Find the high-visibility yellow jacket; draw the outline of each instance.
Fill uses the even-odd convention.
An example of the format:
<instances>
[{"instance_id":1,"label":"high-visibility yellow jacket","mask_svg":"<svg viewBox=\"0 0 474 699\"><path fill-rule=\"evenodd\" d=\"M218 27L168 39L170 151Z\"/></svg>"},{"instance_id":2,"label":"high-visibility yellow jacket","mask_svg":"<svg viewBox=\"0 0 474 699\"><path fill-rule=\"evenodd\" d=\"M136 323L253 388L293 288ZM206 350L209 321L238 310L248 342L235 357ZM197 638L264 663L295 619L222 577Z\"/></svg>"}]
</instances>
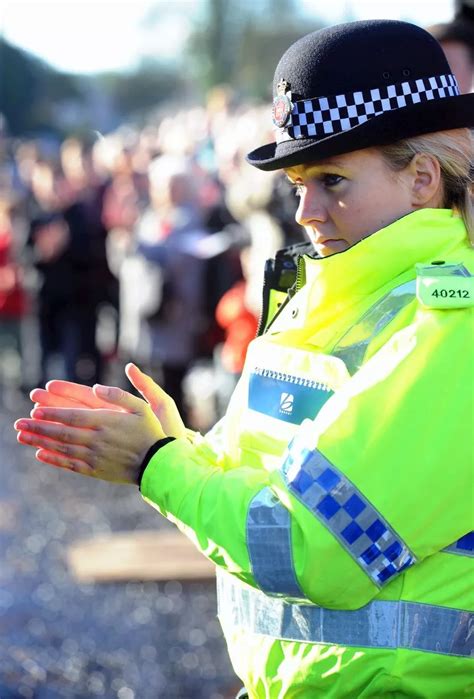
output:
<instances>
[{"instance_id":1,"label":"high-visibility yellow jacket","mask_svg":"<svg viewBox=\"0 0 474 699\"><path fill-rule=\"evenodd\" d=\"M143 496L181 529L218 568L219 613L234 667L252 698L425 697L431 699L474 697L472 661L474 635L472 558L473 502L473 284L474 258L462 221L447 210L424 209L404 217L342 253L323 259L300 258L295 292L265 324L266 332L251 343L244 371L224 419L205 437L170 442L151 458L140 485ZM283 298L282 288L267 305L273 313Z\"/></svg>"}]
</instances>

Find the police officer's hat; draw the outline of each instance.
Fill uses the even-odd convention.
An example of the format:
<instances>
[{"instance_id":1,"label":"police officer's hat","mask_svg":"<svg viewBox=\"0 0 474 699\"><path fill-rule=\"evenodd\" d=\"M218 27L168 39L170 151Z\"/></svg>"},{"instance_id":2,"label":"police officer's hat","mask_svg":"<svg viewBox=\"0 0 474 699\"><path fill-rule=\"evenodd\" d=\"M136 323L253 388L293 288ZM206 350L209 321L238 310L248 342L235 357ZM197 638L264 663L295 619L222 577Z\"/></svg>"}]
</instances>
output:
<instances>
[{"instance_id":1,"label":"police officer's hat","mask_svg":"<svg viewBox=\"0 0 474 699\"><path fill-rule=\"evenodd\" d=\"M248 154L247 161L262 170L273 170L319 160L327 157L437 131L474 126L474 94L460 95L456 81L439 44L427 31L409 23L390 20L369 20L337 25L314 32L295 42L281 58L274 76L273 120L276 132L276 142L265 145Z\"/></svg>"}]
</instances>

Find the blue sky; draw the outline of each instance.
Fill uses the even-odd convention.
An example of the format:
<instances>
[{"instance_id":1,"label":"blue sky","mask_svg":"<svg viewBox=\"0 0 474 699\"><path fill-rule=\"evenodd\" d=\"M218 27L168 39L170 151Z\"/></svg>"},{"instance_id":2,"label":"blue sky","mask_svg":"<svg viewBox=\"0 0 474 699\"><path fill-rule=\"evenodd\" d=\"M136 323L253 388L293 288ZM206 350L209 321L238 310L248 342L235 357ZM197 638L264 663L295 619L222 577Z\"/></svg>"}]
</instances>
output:
<instances>
[{"instance_id":1,"label":"blue sky","mask_svg":"<svg viewBox=\"0 0 474 699\"><path fill-rule=\"evenodd\" d=\"M7 40L36 54L57 68L65 71L83 73L132 68L144 54L167 59L179 52L191 30L193 18L203 6L203 0L80 0L0 0L0 31ZM298 0L308 14L314 13L329 23L341 21L349 9L354 19L385 18L405 19L423 25L449 20L453 10L453 0L302 0ZM163 11L159 22L147 28L146 16L157 6Z\"/></svg>"}]
</instances>

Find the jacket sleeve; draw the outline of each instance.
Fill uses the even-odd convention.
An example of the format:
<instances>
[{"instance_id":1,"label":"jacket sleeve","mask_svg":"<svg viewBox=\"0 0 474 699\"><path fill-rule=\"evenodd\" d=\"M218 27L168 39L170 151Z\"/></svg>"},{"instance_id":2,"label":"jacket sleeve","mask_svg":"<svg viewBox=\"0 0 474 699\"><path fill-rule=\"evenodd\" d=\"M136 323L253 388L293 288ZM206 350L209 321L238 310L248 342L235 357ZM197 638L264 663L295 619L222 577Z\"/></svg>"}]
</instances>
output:
<instances>
[{"instance_id":1,"label":"jacket sleeve","mask_svg":"<svg viewBox=\"0 0 474 699\"><path fill-rule=\"evenodd\" d=\"M241 464L226 469L206 441L197 446L178 440L161 449L147 467L142 482L142 495L181 528L210 559L238 577L272 595L309 600L326 608L355 609L369 602L386 584L401 585L399 574L456 541L472 529L472 461L473 378L471 309L448 311L420 311L413 324L394 335L325 405L314 421L305 421L283 457L281 467L270 473Z\"/></svg>"}]
</instances>

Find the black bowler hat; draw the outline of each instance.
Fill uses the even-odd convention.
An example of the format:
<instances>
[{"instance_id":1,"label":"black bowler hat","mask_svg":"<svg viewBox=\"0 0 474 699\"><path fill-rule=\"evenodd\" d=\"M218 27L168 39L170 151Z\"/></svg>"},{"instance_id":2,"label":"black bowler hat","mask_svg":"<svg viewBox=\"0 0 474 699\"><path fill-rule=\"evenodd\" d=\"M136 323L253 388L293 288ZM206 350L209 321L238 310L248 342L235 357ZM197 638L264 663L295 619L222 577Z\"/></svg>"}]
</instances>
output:
<instances>
[{"instance_id":1,"label":"black bowler hat","mask_svg":"<svg viewBox=\"0 0 474 699\"><path fill-rule=\"evenodd\" d=\"M383 145L430 132L474 126L474 94L461 95L443 51L434 37L423 29L408 23L390 20L370 20L337 25L314 32L295 42L281 58L274 76L273 120L276 132L276 142L265 145L248 154L247 161L261 170L274 170L314 161L368 147Z\"/></svg>"}]
</instances>

